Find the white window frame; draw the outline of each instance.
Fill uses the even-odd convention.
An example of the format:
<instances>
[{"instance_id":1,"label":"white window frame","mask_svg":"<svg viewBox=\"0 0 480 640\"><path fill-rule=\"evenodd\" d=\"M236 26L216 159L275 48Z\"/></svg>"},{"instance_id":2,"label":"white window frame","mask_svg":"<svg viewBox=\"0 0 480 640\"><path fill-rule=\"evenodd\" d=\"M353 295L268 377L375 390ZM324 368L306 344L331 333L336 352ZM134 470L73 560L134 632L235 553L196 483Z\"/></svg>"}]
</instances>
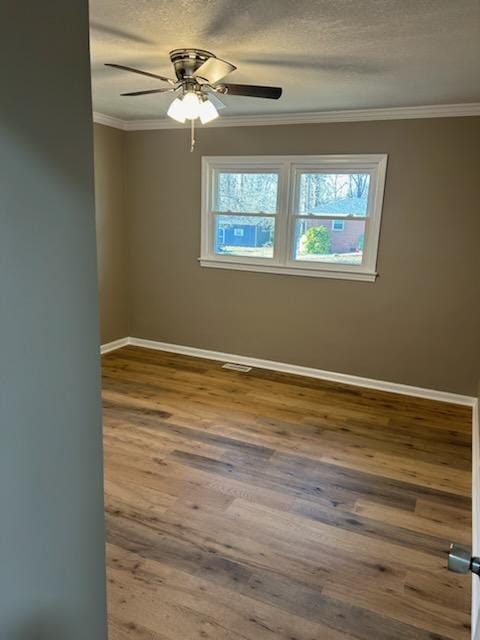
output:
<instances>
[{"instance_id":1,"label":"white window frame","mask_svg":"<svg viewBox=\"0 0 480 640\"><path fill-rule=\"evenodd\" d=\"M368 281L374 281L378 275L376 269L387 162L387 154L355 155L277 156L203 156L202 163L201 255L199 259L201 266L217 268L271 273ZM214 191L216 174L221 171L279 173L277 214L243 213L249 216L275 216L274 258L257 258L215 254L215 215L229 215L214 209ZM367 216L304 215L294 211L294 205L299 187L299 177L303 172L336 173L369 173L370 179ZM300 216L312 220L366 220L364 237L363 258L361 265L336 264L298 260L294 258L294 223ZM233 211L232 215L242 215Z\"/></svg>"},{"instance_id":2,"label":"white window frame","mask_svg":"<svg viewBox=\"0 0 480 640\"><path fill-rule=\"evenodd\" d=\"M345 221L343 220L339 220L335 218L331 222L331 231L334 232L340 232L345 230ZM338 221L342 225L338 228L335 227L335 225Z\"/></svg>"}]
</instances>

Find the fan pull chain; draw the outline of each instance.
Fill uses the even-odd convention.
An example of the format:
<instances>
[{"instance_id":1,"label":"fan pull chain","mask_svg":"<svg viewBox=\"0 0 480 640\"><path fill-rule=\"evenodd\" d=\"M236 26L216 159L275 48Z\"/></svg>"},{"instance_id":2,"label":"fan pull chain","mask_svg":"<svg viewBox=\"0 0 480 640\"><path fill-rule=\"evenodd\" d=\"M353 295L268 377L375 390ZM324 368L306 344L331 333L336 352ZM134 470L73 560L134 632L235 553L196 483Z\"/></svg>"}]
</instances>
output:
<instances>
[{"instance_id":1,"label":"fan pull chain","mask_svg":"<svg viewBox=\"0 0 480 640\"><path fill-rule=\"evenodd\" d=\"M192 118L191 123L191 147L190 152L192 152L194 151L195 143L195 135L194 124L195 122Z\"/></svg>"}]
</instances>

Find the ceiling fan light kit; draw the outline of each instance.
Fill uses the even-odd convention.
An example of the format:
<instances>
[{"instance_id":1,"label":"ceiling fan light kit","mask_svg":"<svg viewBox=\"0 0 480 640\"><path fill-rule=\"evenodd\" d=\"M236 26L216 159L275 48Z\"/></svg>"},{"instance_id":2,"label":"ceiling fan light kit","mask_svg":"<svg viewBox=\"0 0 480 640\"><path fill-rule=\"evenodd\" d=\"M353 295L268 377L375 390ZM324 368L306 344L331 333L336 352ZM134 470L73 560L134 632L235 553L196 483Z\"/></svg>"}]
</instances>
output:
<instances>
[{"instance_id":1,"label":"ceiling fan light kit","mask_svg":"<svg viewBox=\"0 0 480 640\"><path fill-rule=\"evenodd\" d=\"M171 104L167 112L168 116L180 123L185 123L186 120L195 120L199 118L203 125L217 118L219 114L217 110L207 97L198 95L194 92L190 92L185 94L183 98L176 98Z\"/></svg>"},{"instance_id":2,"label":"ceiling fan light kit","mask_svg":"<svg viewBox=\"0 0 480 640\"><path fill-rule=\"evenodd\" d=\"M202 124L206 124L217 118L219 114L216 108L213 104L208 98L204 98L199 107L199 117Z\"/></svg>"},{"instance_id":3,"label":"ceiling fan light kit","mask_svg":"<svg viewBox=\"0 0 480 640\"><path fill-rule=\"evenodd\" d=\"M244 85L218 82L237 68L234 65L218 58L210 52L200 49L177 49L170 52L170 59L174 67L177 80L118 64L106 63L107 66L154 78L171 85L167 88L154 89L124 93L123 96L137 96L158 93L181 91L181 97L176 97L170 105L167 115L178 122L183 124L187 120L191 121L192 142L191 151L194 146L194 122L199 118L202 124L207 124L219 116L218 110L224 108L225 104L219 99L218 94L223 95L242 96L273 99L279 99L282 93L282 88L253 85Z\"/></svg>"},{"instance_id":4,"label":"ceiling fan light kit","mask_svg":"<svg viewBox=\"0 0 480 640\"><path fill-rule=\"evenodd\" d=\"M180 123L184 124L186 119L184 106L182 100L176 97L172 103L171 103L167 113L168 116L173 119Z\"/></svg>"}]
</instances>

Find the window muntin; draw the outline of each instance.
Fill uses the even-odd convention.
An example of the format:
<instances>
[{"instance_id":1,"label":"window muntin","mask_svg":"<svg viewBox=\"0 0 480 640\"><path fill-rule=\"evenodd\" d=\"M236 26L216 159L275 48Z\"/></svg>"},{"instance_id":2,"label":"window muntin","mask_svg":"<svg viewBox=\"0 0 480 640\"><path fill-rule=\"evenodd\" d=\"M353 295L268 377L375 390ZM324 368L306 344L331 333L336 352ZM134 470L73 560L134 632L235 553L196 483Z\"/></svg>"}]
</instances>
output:
<instances>
[{"instance_id":1,"label":"window muntin","mask_svg":"<svg viewBox=\"0 0 480 640\"><path fill-rule=\"evenodd\" d=\"M202 248L200 262L204 266L265 271L269 272L347 278L374 281L386 168L387 155L345 156L303 156L203 157L202 222Z\"/></svg>"}]
</instances>

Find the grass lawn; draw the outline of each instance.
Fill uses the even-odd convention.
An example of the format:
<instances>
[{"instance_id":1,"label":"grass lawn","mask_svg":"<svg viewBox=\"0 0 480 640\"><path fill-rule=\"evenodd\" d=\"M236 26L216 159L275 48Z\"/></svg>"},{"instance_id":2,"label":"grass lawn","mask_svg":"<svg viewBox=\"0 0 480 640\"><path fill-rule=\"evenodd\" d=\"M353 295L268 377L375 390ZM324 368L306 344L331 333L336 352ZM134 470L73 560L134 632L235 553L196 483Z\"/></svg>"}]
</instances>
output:
<instances>
[{"instance_id":1,"label":"grass lawn","mask_svg":"<svg viewBox=\"0 0 480 640\"><path fill-rule=\"evenodd\" d=\"M297 254L297 259L301 260L331 263L336 264L342 264L361 265L362 261L362 252L351 252L353 253L333 254L306 254L302 255Z\"/></svg>"},{"instance_id":2,"label":"grass lawn","mask_svg":"<svg viewBox=\"0 0 480 640\"><path fill-rule=\"evenodd\" d=\"M255 247L233 246L224 246L221 255L229 255L245 257L273 258L273 246Z\"/></svg>"},{"instance_id":3,"label":"grass lawn","mask_svg":"<svg viewBox=\"0 0 480 640\"><path fill-rule=\"evenodd\" d=\"M297 254L297 259L300 260L315 262L323 262L333 264L340 264L361 265L362 261L362 252L350 252L352 253L334 254ZM273 246L255 247L231 246L224 246L221 255L229 255L242 257L263 258L273 258Z\"/></svg>"}]
</instances>

